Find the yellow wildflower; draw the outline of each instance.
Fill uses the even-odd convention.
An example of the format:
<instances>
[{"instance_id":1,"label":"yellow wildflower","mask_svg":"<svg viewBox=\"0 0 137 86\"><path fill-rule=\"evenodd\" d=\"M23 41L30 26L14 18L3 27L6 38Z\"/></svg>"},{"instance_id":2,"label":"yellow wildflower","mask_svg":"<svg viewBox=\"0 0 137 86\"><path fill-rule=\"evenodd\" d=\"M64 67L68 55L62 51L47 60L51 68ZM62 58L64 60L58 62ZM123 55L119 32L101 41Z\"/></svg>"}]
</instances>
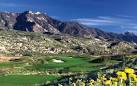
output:
<instances>
[{"instance_id":1,"label":"yellow wildflower","mask_svg":"<svg viewBox=\"0 0 137 86\"><path fill-rule=\"evenodd\" d=\"M128 68L129 67L125 68L124 72L125 70L125 73L132 74L130 73L135 73L134 69Z\"/></svg>"},{"instance_id":2,"label":"yellow wildflower","mask_svg":"<svg viewBox=\"0 0 137 86\"><path fill-rule=\"evenodd\" d=\"M124 80L128 79L127 78L127 76L125 72L119 71L117 73L119 79L122 78Z\"/></svg>"},{"instance_id":3,"label":"yellow wildflower","mask_svg":"<svg viewBox=\"0 0 137 86\"><path fill-rule=\"evenodd\" d=\"M94 86L95 81L94 80L90 80L89 86Z\"/></svg>"},{"instance_id":4,"label":"yellow wildflower","mask_svg":"<svg viewBox=\"0 0 137 86\"><path fill-rule=\"evenodd\" d=\"M111 78L112 81L118 81L118 79L116 78Z\"/></svg>"},{"instance_id":5,"label":"yellow wildflower","mask_svg":"<svg viewBox=\"0 0 137 86\"><path fill-rule=\"evenodd\" d=\"M94 80L90 80L90 83L94 83L95 81Z\"/></svg>"},{"instance_id":6,"label":"yellow wildflower","mask_svg":"<svg viewBox=\"0 0 137 86\"><path fill-rule=\"evenodd\" d=\"M129 76L131 79L132 77L134 81L137 82L137 75L135 74L129 74Z\"/></svg>"},{"instance_id":7,"label":"yellow wildflower","mask_svg":"<svg viewBox=\"0 0 137 86\"><path fill-rule=\"evenodd\" d=\"M104 84L107 85L111 86L112 83L111 80L106 80Z\"/></svg>"},{"instance_id":8,"label":"yellow wildflower","mask_svg":"<svg viewBox=\"0 0 137 86\"><path fill-rule=\"evenodd\" d=\"M82 86L85 86L85 82L82 82Z\"/></svg>"},{"instance_id":9,"label":"yellow wildflower","mask_svg":"<svg viewBox=\"0 0 137 86\"><path fill-rule=\"evenodd\" d=\"M112 86L119 86L118 83L119 82L113 82Z\"/></svg>"},{"instance_id":10,"label":"yellow wildflower","mask_svg":"<svg viewBox=\"0 0 137 86\"><path fill-rule=\"evenodd\" d=\"M71 86L76 86L76 83L72 83Z\"/></svg>"},{"instance_id":11,"label":"yellow wildflower","mask_svg":"<svg viewBox=\"0 0 137 86\"><path fill-rule=\"evenodd\" d=\"M137 82L137 78L134 78L134 81Z\"/></svg>"},{"instance_id":12,"label":"yellow wildflower","mask_svg":"<svg viewBox=\"0 0 137 86\"><path fill-rule=\"evenodd\" d=\"M99 79L95 80L99 83L101 83L101 80Z\"/></svg>"},{"instance_id":13,"label":"yellow wildflower","mask_svg":"<svg viewBox=\"0 0 137 86\"><path fill-rule=\"evenodd\" d=\"M108 79L104 77L106 76L102 76L101 79L103 81Z\"/></svg>"},{"instance_id":14,"label":"yellow wildflower","mask_svg":"<svg viewBox=\"0 0 137 86\"><path fill-rule=\"evenodd\" d=\"M134 74L129 74L129 77L134 78L136 78L136 75Z\"/></svg>"}]
</instances>

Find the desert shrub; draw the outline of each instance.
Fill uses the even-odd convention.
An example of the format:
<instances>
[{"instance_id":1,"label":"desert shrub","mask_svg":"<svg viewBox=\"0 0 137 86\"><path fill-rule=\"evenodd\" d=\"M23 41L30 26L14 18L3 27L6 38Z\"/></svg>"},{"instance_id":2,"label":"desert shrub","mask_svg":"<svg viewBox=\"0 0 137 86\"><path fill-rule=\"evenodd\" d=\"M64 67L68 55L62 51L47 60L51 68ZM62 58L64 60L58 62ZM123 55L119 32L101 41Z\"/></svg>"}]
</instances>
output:
<instances>
[{"instance_id":1,"label":"desert shrub","mask_svg":"<svg viewBox=\"0 0 137 86\"><path fill-rule=\"evenodd\" d=\"M21 55L26 56L32 56L32 52L28 51L25 51L21 53L23 54Z\"/></svg>"}]
</instances>

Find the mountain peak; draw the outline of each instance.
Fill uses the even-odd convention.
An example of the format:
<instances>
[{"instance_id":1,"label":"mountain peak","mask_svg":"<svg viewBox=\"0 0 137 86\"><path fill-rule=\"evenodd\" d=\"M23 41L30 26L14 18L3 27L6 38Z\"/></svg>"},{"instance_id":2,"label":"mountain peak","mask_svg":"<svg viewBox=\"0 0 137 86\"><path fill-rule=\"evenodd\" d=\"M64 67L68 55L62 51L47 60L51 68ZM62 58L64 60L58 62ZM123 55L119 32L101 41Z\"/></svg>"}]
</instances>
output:
<instances>
[{"instance_id":1,"label":"mountain peak","mask_svg":"<svg viewBox=\"0 0 137 86\"><path fill-rule=\"evenodd\" d=\"M136 34L129 32L124 33L126 34L109 33L96 28L88 27L84 25L82 25L76 22L65 22L54 19L45 14L40 12L26 11L22 13L2 13L1 11L0 16L0 27L3 29L12 29L24 31L37 32L44 33L44 34L48 33L53 34L67 34L67 35L83 37L88 38L94 38L92 37L98 38L111 40L115 40L126 41L131 42L132 41L137 43L137 35L134 35Z\"/></svg>"},{"instance_id":2,"label":"mountain peak","mask_svg":"<svg viewBox=\"0 0 137 86\"><path fill-rule=\"evenodd\" d=\"M34 14L38 15L42 13L41 12L37 12Z\"/></svg>"},{"instance_id":3,"label":"mountain peak","mask_svg":"<svg viewBox=\"0 0 137 86\"><path fill-rule=\"evenodd\" d=\"M22 12L28 14L33 14L33 11L29 10L29 11Z\"/></svg>"},{"instance_id":4,"label":"mountain peak","mask_svg":"<svg viewBox=\"0 0 137 86\"><path fill-rule=\"evenodd\" d=\"M28 11L23 12L26 14L32 14L39 15L43 13L39 12L34 12L30 10Z\"/></svg>"}]
</instances>

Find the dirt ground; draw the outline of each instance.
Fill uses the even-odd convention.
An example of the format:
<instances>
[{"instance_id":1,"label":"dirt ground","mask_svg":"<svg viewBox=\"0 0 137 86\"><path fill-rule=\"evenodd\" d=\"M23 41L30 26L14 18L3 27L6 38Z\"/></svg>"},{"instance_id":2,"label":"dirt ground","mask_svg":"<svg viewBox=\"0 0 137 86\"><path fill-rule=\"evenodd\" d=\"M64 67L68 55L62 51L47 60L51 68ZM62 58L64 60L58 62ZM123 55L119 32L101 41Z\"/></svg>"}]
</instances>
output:
<instances>
[{"instance_id":1,"label":"dirt ground","mask_svg":"<svg viewBox=\"0 0 137 86\"><path fill-rule=\"evenodd\" d=\"M0 62L9 62L7 61L17 60L21 58L22 57L16 57L4 56L0 56Z\"/></svg>"}]
</instances>

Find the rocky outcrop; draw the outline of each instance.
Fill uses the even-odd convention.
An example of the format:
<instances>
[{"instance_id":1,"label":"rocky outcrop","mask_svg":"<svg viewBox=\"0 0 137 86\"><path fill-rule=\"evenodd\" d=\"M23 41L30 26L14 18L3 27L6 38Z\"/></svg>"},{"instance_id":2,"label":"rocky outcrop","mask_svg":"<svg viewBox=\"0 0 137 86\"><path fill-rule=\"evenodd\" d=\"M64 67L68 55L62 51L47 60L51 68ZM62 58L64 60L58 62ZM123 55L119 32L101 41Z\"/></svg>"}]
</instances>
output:
<instances>
[{"instance_id":1,"label":"rocky outcrop","mask_svg":"<svg viewBox=\"0 0 137 86\"><path fill-rule=\"evenodd\" d=\"M87 54L94 55L115 54L127 53L132 50L134 50L134 46L132 43L124 42L119 42L119 43L115 45L110 48L111 42L102 41L102 40L95 38L83 38L70 36L66 35L67 36L60 37L60 35L57 36L62 39L58 40L57 39L55 34L55 36L45 35L38 33L23 32L13 31L5 31L1 30L0 33L0 53L13 54L11 55L20 56L26 56L34 54L56 54L63 53L80 54Z\"/></svg>"}]
</instances>

